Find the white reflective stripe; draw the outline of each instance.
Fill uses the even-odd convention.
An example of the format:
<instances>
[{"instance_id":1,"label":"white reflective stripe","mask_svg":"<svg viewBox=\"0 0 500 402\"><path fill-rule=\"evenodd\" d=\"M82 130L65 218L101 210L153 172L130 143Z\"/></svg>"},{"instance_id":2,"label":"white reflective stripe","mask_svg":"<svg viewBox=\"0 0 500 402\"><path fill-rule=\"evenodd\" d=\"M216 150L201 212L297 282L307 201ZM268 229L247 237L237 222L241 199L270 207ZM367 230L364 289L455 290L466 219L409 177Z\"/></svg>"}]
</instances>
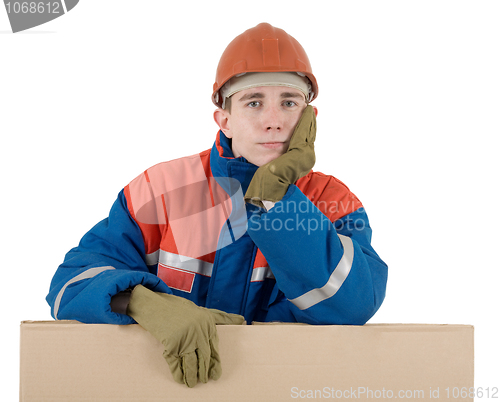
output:
<instances>
[{"instance_id":1,"label":"white reflective stripe","mask_svg":"<svg viewBox=\"0 0 500 402\"><path fill-rule=\"evenodd\" d=\"M266 267L260 267L254 268L252 274L251 278L251 282L262 281L267 278L274 278L274 276L271 270L268 266L264 266Z\"/></svg>"},{"instance_id":2,"label":"white reflective stripe","mask_svg":"<svg viewBox=\"0 0 500 402\"><path fill-rule=\"evenodd\" d=\"M147 266L148 265L155 265L157 264L159 260L159 256L160 250L156 250L155 252L148 254L146 254L145 258Z\"/></svg>"},{"instance_id":3,"label":"white reflective stripe","mask_svg":"<svg viewBox=\"0 0 500 402\"><path fill-rule=\"evenodd\" d=\"M350 238L342 235L338 235L344 249L344 253L337 266L332 273L327 283L321 288L314 289L294 299L288 300L291 302L301 310L304 310L313 306L320 302L333 296L340 288L350 272L354 255L354 251L352 241Z\"/></svg>"},{"instance_id":4,"label":"white reflective stripe","mask_svg":"<svg viewBox=\"0 0 500 402\"><path fill-rule=\"evenodd\" d=\"M186 271L200 274L206 276L211 276L212 272L213 264L205 261L176 254L164 251L160 249L159 256L159 263L171 267L180 269Z\"/></svg>"},{"instance_id":5,"label":"white reflective stripe","mask_svg":"<svg viewBox=\"0 0 500 402\"><path fill-rule=\"evenodd\" d=\"M54 316L57 321L58 319L58 312L60 305L61 300L65 290L68 286L72 284L81 280L88 279L94 277L102 272L115 269L114 267L108 266L100 267L91 268L85 271L74 277L65 284L61 289L56 298L54 305Z\"/></svg>"}]
</instances>

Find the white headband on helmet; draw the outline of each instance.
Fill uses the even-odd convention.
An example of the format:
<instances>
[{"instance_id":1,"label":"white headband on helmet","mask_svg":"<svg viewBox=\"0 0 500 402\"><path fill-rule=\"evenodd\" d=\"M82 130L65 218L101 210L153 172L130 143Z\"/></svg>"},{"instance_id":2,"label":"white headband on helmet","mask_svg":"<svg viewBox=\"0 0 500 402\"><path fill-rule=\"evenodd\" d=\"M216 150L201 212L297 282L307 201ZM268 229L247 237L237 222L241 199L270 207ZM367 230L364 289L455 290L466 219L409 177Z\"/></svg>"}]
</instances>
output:
<instances>
[{"instance_id":1,"label":"white headband on helmet","mask_svg":"<svg viewBox=\"0 0 500 402\"><path fill-rule=\"evenodd\" d=\"M306 101L308 101L312 98L311 85L309 79L302 74L295 72L252 72L250 73L244 73L241 75L233 77L223 85L220 91L222 98L222 108L225 108L225 100L239 91L255 87L266 86L284 86L296 89L304 93Z\"/></svg>"}]
</instances>

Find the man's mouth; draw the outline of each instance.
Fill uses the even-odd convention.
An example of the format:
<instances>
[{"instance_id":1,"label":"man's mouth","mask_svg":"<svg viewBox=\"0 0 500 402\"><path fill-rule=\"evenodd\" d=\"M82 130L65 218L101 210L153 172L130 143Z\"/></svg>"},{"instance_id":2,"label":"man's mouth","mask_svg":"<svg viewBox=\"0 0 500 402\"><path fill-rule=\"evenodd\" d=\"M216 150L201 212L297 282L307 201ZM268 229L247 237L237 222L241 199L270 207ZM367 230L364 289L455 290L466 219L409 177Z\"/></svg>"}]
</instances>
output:
<instances>
[{"instance_id":1,"label":"man's mouth","mask_svg":"<svg viewBox=\"0 0 500 402\"><path fill-rule=\"evenodd\" d=\"M284 143L282 142L267 142L263 143L259 143L264 147L270 149L274 149L282 147Z\"/></svg>"}]
</instances>

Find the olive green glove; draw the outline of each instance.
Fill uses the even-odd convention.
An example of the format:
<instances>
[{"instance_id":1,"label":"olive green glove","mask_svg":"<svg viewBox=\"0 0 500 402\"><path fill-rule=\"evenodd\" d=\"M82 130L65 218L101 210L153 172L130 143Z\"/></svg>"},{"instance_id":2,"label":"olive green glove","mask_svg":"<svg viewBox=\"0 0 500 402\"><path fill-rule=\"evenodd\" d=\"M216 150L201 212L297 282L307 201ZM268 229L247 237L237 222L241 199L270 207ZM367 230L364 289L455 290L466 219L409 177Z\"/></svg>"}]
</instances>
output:
<instances>
[{"instance_id":1,"label":"olive green glove","mask_svg":"<svg viewBox=\"0 0 500 402\"><path fill-rule=\"evenodd\" d=\"M244 324L244 317L239 315L226 313L218 310L203 308L184 298L168 294L154 292L138 284L132 292L126 313L163 344L164 348L163 355L169 366L175 381L185 384L189 387L194 387L198 381L205 383L211 378L217 380L221 375L221 363L218 351L218 337L215 324Z\"/></svg>"},{"instance_id":2,"label":"olive green glove","mask_svg":"<svg viewBox=\"0 0 500 402\"><path fill-rule=\"evenodd\" d=\"M314 110L312 106L308 105L303 112L301 117L292 135L287 152L274 160L258 168L245 194L245 201L256 205L260 207L264 207L263 201L277 202L281 200L287 191L290 184L292 184L300 178L306 175L312 168L315 162L314 143L316 135L316 120Z\"/></svg>"}]
</instances>

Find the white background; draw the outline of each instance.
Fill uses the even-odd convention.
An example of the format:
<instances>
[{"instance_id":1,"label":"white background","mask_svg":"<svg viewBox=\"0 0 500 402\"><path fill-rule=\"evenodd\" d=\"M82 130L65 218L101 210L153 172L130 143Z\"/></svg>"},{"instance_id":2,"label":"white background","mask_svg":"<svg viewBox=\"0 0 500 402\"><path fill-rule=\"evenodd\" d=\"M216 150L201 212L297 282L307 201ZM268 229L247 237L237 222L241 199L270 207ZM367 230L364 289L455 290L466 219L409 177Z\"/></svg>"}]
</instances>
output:
<instances>
[{"instance_id":1,"label":"white background","mask_svg":"<svg viewBox=\"0 0 500 402\"><path fill-rule=\"evenodd\" d=\"M319 98L313 103L319 108L316 169L343 180L365 205L374 231L373 246L390 267L386 300L371 322L467 324L475 325L475 375L477 387L500 387L499 273L498 250L499 237L498 138L500 131L500 1L313 1L191 2L106 0L96 1L82 0L69 14L26 32L11 34L6 12L0 7L0 72L1 208L3 285L1 290L2 334L2 400L17 400L19 360L19 322L52 319L45 299L53 273L68 251L90 227L106 216L117 194L131 179L155 163L195 153L211 147L217 130L210 98L217 62L226 45L242 31L265 21L284 29L300 41L307 51L319 84Z\"/></svg>"}]
</instances>

